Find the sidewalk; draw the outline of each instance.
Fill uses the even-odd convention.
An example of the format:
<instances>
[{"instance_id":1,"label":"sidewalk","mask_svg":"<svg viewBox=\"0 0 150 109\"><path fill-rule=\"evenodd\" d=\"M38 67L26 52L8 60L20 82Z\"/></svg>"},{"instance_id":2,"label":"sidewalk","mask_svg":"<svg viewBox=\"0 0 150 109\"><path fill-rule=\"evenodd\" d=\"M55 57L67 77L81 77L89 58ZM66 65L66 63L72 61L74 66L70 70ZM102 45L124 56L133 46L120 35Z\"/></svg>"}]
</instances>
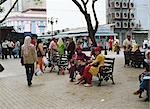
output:
<instances>
[{"instance_id":1,"label":"sidewalk","mask_svg":"<svg viewBox=\"0 0 150 109\"><path fill-rule=\"evenodd\" d=\"M69 74L63 75L57 75L57 73L49 73L49 68L46 69L46 73L42 76L36 77L34 75L32 87L28 87L26 82L25 69L20 64L20 60L16 59L0 60L0 62L5 66L5 71L0 74L0 109L150 109L150 103L144 102L136 96L131 93L138 89L139 84L137 76L143 71L143 69L125 68L122 66L124 65L123 54L117 55L117 56L113 53L108 53L110 57L116 57L114 71L114 79L116 84L112 85L110 80L108 83L102 82L102 87L97 87L98 81L94 81L98 78L94 78L93 87L87 87L75 85L69 82ZM145 92L142 96L145 97Z\"/></svg>"}]
</instances>

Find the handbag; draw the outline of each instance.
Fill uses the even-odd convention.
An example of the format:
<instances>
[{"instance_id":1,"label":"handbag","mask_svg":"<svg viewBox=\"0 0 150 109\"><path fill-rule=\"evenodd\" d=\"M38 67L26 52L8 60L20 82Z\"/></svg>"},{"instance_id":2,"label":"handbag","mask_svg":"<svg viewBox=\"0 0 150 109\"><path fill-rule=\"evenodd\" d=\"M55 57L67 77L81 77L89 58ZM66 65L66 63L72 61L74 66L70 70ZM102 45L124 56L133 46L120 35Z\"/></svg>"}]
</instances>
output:
<instances>
[{"instance_id":1,"label":"handbag","mask_svg":"<svg viewBox=\"0 0 150 109\"><path fill-rule=\"evenodd\" d=\"M0 63L0 71L1 73L4 69L4 68Z\"/></svg>"},{"instance_id":2,"label":"handbag","mask_svg":"<svg viewBox=\"0 0 150 109\"><path fill-rule=\"evenodd\" d=\"M37 52L37 57L42 57L43 56L41 51L39 49Z\"/></svg>"},{"instance_id":3,"label":"handbag","mask_svg":"<svg viewBox=\"0 0 150 109\"><path fill-rule=\"evenodd\" d=\"M49 63L48 59L44 56L43 58L43 62L46 67L47 65L48 67Z\"/></svg>"},{"instance_id":4,"label":"handbag","mask_svg":"<svg viewBox=\"0 0 150 109\"><path fill-rule=\"evenodd\" d=\"M21 59L21 65L24 65L24 61L22 56Z\"/></svg>"},{"instance_id":5,"label":"handbag","mask_svg":"<svg viewBox=\"0 0 150 109\"><path fill-rule=\"evenodd\" d=\"M43 74L43 72L39 69L41 68L37 68L35 71L35 76L42 76Z\"/></svg>"}]
</instances>

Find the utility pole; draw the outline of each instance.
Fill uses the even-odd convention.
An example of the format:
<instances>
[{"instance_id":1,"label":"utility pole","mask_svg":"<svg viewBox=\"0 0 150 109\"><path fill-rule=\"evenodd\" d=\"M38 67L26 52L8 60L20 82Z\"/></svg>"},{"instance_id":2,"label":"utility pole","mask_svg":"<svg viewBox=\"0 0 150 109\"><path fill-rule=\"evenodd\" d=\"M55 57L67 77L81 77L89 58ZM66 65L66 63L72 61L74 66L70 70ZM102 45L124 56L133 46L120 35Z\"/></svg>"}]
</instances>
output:
<instances>
[{"instance_id":1,"label":"utility pole","mask_svg":"<svg viewBox=\"0 0 150 109\"><path fill-rule=\"evenodd\" d=\"M51 35L53 39L54 33L53 26L55 22L57 25L58 19L59 18L50 17L52 18L48 19L48 23L52 24L51 25Z\"/></svg>"}]
</instances>

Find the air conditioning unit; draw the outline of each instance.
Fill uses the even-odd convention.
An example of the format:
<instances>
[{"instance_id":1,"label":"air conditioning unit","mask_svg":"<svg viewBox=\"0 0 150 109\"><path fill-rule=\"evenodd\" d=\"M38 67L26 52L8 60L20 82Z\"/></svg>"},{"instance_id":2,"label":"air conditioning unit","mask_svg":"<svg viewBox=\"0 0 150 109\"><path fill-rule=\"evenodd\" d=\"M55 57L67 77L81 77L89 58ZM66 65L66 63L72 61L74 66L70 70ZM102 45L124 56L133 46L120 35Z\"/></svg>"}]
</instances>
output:
<instances>
[{"instance_id":1,"label":"air conditioning unit","mask_svg":"<svg viewBox=\"0 0 150 109\"><path fill-rule=\"evenodd\" d=\"M115 28L121 28L121 22L120 21L116 21L115 24Z\"/></svg>"},{"instance_id":2,"label":"air conditioning unit","mask_svg":"<svg viewBox=\"0 0 150 109\"><path fill-rule=\"evenodd\" d=\"M128 22L126 21L121 22L123 23L123 28L128 28Z\"/></svg>"},{"instance_id":3,"label":"air conditioning unit","mask_svg":"<svg viewBox=\"0 0 150 109\"><path fill-rule=\"evenodd\" d=\"M121 13L119 12L115 12L115 18L117 19L121 18Z\"/></svg>"},{"instance_id":4,"label":"air conditioning unit","mask_svg":"<svg viewBox=\"0 0 150 109\"><path fill-rule=\"evenodd\" d=\"M130 22L130 28L136 28L136 26L135 22Z\"/></svg>"},{"instance_id":5,"label":"air conditioning unit","mask_svg":"<svg viewBox=\"0 0 150 109\"><path fill-rule=\"evenodd\" d=\"M121 3L119 1L115 1L114 4L115 9L116 8L120 8L121 7Z\"/></svg>"},{"instance_id":6,"label":"air conditioning unit","mask_svg":"<svg viewBox=\"0 0 150 109\"><path fill-rule=\"evenodd\" d=\"M131 12L129 17L131 18L129 19L134 19L135 17L134 13L132 12Z\"/></svg>"},{"instance_id":7,"label":"air conditioning unit","mask_svg":"<svg viewBox=\"0 0 150 109\"><path fill-rule=\"evenodd\" d=\"M128 19L128 12L123 12L122 15L123 20L124 19Z\"/></svg>"},{"instance_id":8,"label":"air conditioning unit","mask_svg":"<svg viewBox=\"0 0 150 109\"><path fill-rule=\"evenodd\" d=\"M121 13L119 12L115 12L113 13L112 14L112 19L120 19L121 17Z\"/></svg>"},{"instance_id":9,"label":"air conditioning unit","mask_svg":"<svg viewBox=\"0 0 150 109\"><path fill-rule=\"evenodd\" d=\"M134 3L132 2L129 3L129 8L134 8Z\"/></svg>"},{"instance_id":10,"label":"air conditioning unit","mask_svg":"<svg viewBox=\"0 0 150 109\"><path fill-rule=\"evenodd\" d=\"M128 8L128 3L124 1L123 3L122 1L122 8Z\"/></svg>"}]
</instances>

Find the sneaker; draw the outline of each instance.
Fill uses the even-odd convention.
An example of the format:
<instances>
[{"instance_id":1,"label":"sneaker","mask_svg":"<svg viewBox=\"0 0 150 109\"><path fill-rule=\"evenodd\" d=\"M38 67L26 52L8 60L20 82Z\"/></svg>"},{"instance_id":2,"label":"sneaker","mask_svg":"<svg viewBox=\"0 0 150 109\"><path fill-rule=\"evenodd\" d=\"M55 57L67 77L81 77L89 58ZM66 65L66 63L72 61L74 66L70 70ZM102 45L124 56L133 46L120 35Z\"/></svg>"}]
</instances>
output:
<instances>
[{"instance_id":1,"label":"sneaker","mask_svg":"<svg viewBox=\"0 0 150 109\"><path fill-rule=\"evenodd\" d=\"M137 95L141 93L141 90L138 90L132 94Z\"/></svg>"},{"instance_id":2,"label":"sneaker","mask_svg":"<svg viewBox=\"0 0 150 109\"><path fill-rule=\"evenodd\" d=\"M32 84L32 82L28 82L28 83L29 88Z\"/></svg>"},{"instance_id":3,"label":"sneaker","mask_svg":"<svg viewBox=\"0 0 150 109\"><path fill-rule=\"evenodd\" d=\"M73 78L72 80L71 78L70 82L74 82Z\"/></svg>"},{"instance_id":4,"label":"sneaker","mask_svg":"<svg viewBox=\"0 0 150 109\"><path fill-rule=\"evenodd\" d=\"M84 84L85 87L91 87L93 85L91 84Z\"/></svg>"},{"instance_id":5,"label":"sneaker","mask_svg":"<svg viewBox=\"0 0 150 109\"><path fill-rule=\"evenodd\" d=\"M76 81L74 85L76 85L80 83L80 81Z\"/></svg>"}]
</instances>

